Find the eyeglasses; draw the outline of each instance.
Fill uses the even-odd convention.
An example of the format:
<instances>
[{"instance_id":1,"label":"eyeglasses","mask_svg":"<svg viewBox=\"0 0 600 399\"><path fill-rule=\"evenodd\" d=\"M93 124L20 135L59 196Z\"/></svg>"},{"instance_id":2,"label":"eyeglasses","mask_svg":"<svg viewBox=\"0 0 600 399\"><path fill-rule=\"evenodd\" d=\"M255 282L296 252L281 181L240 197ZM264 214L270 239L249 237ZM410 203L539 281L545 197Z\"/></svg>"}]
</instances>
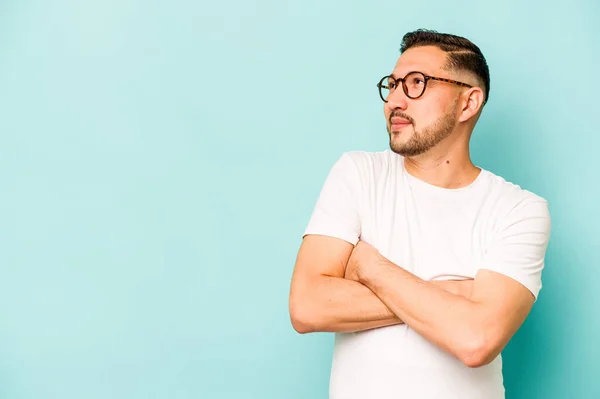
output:
<instances>
[{"instance_id":1,"label":"eyeglasses","mask_svg":"<svg viewBox=\"0 0 600 399\"><path fill-rule=\"evenodd\" d=\"M414 71L409 73L403 78L395 78L391 75L386 76L381 79L377 85L381 99L387 103L387 99L390 94L394 92L398 85L398 82L402 82L402 88L407 97L414 99L421 97L425 91L428 81L433 80L450 83L470 88L474 86L468 84L453 80L425 75L420 72Z\"/></svg>"}]
</instances>

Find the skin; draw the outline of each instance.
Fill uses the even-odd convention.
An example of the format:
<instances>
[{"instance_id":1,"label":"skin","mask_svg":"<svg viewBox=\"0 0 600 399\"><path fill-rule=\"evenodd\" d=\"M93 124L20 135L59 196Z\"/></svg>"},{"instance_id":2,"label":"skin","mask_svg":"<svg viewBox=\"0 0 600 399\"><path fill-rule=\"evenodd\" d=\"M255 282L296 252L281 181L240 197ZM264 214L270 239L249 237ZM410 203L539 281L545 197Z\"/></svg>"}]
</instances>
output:
<instances>
[{"instance_id":1,"label":"skin","mask_svg":"<svg viewBox=\"0 0 600 399\"><path fill-rule=\"evenodd\" d=\"M361 240L356 246L332 237L310 235L305 237L298 252L290 290L290 313L292 324L299 333L322 331L339 332L357 331L405 322L428 340L471 367L478 367L489 363L499 354L526 318L534 302L533 294L519 283L503 275L481 269L473 281L453 282L434 282L424 281L383 257L373 246ZM475 86L468 88L444 82L430 81L423 96L417 99L409 99L400 87L391 94L383 107L392 151L405 156L405 166L408 173L430 184L445 188L459 188L471 184L481 171L470 162L469 141L485 100L480 81L472 74L446 69L446 53L433 46L410 48L401 55L392 72L393 77L404 77L409 71L420 71L428 75L460 81ZM411 122L408 126L393 125L392 118L397 115Z\"/></svg>"},{"instance_id":2,"label":"skin","mask_svg":"<svg viewBox=\"0 0 600 399\"><path fill-rule=\"evenodd\" d=\"M480 115L484 98L484 94L476 77L467 73L448 70L444 68L447 57L446 53L436 47L424 46L409 49L403 53L396 64L392 73L393 77L403 77L410 71L419 71L428 75L453 79L476 87L467 88L445 82L429 80L425 93L418 99L409 99L400 88L392 93L384 105L384 113L390 140L390 149L402 155L406 151L421 145L422 152L406 157L406 169L412 175L428 183L445 188L457 188L469 185L481 171L470 162L469 143L472 131ZM392 115L403 115L409 118L414 124L401 129L394 129L390 121Z\"/></svg>"}]
</instances>

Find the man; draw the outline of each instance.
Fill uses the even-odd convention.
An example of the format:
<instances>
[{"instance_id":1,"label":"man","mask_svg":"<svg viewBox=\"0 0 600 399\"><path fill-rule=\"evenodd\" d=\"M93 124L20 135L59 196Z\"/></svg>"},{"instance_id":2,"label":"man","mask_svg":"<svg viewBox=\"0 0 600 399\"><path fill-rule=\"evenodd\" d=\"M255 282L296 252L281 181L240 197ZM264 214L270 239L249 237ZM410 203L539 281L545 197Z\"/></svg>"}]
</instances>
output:
<instances>
[{"instance_id":1,"label":"man","mask_svg":"<svg viewBox=\"0 0 600 399\"><path fill-rule=\"evenodd\" d=\"M470 137L489 95L490 83L487 63L479 48L463 37L420 30L404 35L400 56L391 74L378 83L391 149L379 152L345 152L335 163L323 187L300 246L290 288L290 317L297 332L336 332L336 339L330 379L330 399L398 398L493 399L505 397L500 352L523 323L538 296L550 230L550 218L547 201L473 164L469 156Z\"/></svg>"}]
</instances>

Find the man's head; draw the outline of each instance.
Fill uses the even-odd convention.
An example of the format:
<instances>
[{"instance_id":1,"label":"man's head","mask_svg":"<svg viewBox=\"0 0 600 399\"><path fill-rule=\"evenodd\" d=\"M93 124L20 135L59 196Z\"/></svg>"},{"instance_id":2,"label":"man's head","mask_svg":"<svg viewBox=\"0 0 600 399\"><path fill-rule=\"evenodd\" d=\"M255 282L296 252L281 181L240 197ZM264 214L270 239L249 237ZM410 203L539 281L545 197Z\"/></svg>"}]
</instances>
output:
<instances>
[{"instance_id":1,"label":"man's head","mask_svg":"<svg viewBox=\"0 0 600 399\"><path fill-rule=\"evenodd\" d=\"M458 36L422 30L405 34L400 48L401 54L392 73L380 82L380 92L385 103L384 108L391 149L398 154L409 157L423 154L451 136L462 137L468 140L482 109L489 96L490 80L487 63L479 48L467 39Z\"/></svg>"}]
</instances>

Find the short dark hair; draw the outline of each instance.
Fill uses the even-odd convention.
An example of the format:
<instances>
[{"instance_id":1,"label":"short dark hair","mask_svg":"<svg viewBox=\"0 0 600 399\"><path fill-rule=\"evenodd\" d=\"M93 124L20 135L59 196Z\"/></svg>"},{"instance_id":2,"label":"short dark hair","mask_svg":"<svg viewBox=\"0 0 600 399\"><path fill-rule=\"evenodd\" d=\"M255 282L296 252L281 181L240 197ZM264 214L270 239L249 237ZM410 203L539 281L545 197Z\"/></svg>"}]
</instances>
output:
<instances>
[{"instance_id":1,"label":"short dark hair","mask_svg":"<svg viewBox=\"0 0 600 399\"><path fill-rule=\"evenodd\" d=\"M478 46L477 46L469 40L463 37L451 34L441 33L431 30L420 29L405 34L402 40L400 51L402 53L410 48L431 45L439 48L448 54L448 59L446 68L451 69L464 70L474 73L484 84L485 95L484 104L488 102L490 87L490 75L488 66L486 60Z\"/></svg>"}]
</instances>

